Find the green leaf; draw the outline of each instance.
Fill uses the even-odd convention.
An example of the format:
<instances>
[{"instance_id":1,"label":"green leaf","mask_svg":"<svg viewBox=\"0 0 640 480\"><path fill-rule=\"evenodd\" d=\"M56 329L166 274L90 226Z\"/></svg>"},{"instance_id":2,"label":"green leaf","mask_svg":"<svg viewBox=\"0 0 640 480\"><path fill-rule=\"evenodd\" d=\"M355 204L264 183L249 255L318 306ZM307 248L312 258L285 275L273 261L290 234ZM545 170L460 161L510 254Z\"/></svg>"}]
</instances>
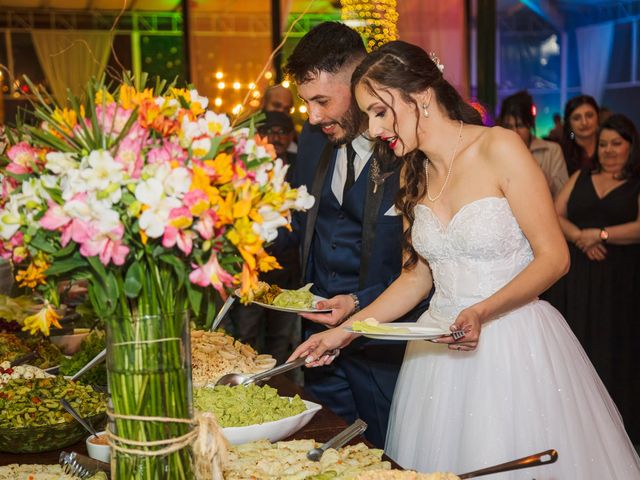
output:
<instances>
[{"instance_id":1,"label":"green leaf","mask_svg":"<svg viewBox=\"0 0 640 480\"><path fill-rule=\"evenodd\" d=\"M167 254L163 254L158 257L160 261L172 266L176 274L178 281L177 289L181 288L185 282L187 278L187 271L184 262L177 257Z\"/></svg>"},{"instance_id":2,"label":"green leaf","mask_svg":"<svg viewBox=\"0 0 640 480\"><path fill-rule=\"evenodd\" d=\"M127 272L124 283L124 292L127 297L132 298L137 298L139 295L142 288L143 274L142 267L138 261L132 263Z\"/></svg>"},{"instance_id":3,"label":"green leaf","mask_svg":"<svg viewBox=\"0 0 640 480\"><path fill-rule=\"evenodd\" d=\"M76 250L77 246L78 245L74 242L69 242L66 247L53 253L52 256L55 258L62 258L72 253ZM78 258L80 254L77 251Z\"/></svg>"},{"instance_id":4,"label":"green leaf","mask_svg":"<svg viewBox=\"0 0 640 480\"><path fill-rule=\"evenodd\" d=\"M62 260L58 260L46 270L46 276L53 276L63 274L79 268L86 267L87 263L84 258L76 257L72 257Z\"/></svg>"},{"instance_id":5,"label":"green leaf","mask_svg":"<svg viewBox=\"0 0 640 480\"><path fill-rule=\"evenodd\" d=\"M35 248L46 253L53 254L58 251L58 247L53 245L46 240L45 234L42 230L38 230L34 237L33 237L29 243L30 246Z\"/></svg>"},{"instance_id":6,"label":"green leaf","mask_svg":"<svg viewBox=\"0 0 640 480\"><path fill-rule=\"evenodd\" d=\"M205 160L211 159L215 158L215 157L220 149L222 138L221 136L217 136L211 139L211 147L209 151L204 157Z\"/></svg>"},{"instance_id":7,"label":"green leaf","mask_svg":"<svg viewBox=\"0 0 640 480\"><path fill-rule=\"evenodd\" d=\"M188 281L186 284L188 297L192 310L197 317L200 313L203 296L203 292L202 288Z\"/></svg>"},{"instance_id":8,"label":"green leaf","mask_svg":"<svg viewBox=\"0 0 640 480\"><path fill-rule=\"evenodd\" d=\"M43 185L44 190L48 193L55 202L61 205L65 203L63 198L62 197L62 193L61 189L57 188L51 188L44 186Z\"/></svg>"}]
</instances>

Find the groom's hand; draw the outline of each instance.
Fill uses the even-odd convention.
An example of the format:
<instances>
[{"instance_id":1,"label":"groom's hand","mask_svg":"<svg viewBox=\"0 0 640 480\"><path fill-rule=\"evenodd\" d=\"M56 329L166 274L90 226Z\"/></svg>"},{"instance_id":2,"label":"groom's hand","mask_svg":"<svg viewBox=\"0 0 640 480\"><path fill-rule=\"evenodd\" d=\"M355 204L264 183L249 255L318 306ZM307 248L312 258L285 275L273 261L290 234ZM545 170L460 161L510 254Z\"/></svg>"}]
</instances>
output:
<instances>
[{"instance_id":1,"label":"groom's hand","mask_svg":"<svg viewBox=\"0 0 640 480\"><path fill-rule=\"evenodd\" d=\"M328 299L317 302L316 307L318 309L332 309L330 313L317 314L305 313L299 314L304 318L317 323L325 325L329 327L334 327L340 324L347 319L350 314L355 310L355 304L352 296L348 295L338 295Z\"/></svg>"}]
</instances>

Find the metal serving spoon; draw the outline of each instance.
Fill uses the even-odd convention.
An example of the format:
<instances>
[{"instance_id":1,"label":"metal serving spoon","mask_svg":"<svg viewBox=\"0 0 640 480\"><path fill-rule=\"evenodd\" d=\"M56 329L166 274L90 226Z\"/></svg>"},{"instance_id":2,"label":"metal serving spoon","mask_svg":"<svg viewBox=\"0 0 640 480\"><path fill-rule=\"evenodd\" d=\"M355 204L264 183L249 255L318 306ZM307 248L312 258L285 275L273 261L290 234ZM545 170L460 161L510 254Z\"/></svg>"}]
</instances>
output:
<instances>
[{"instance_id":1,"label":"metal serving spoon","mask_svg":"<svg viewBox=\"0 0 640 480\"><path fill-rule=\"evenodd\" d=\"M99 434L97 432L90 423L85 420L65 399L60 399L60 403L67 412L73 416L75 420L79 422L83 427L93 435L96 436Z\"/></svg>"},{"instance_id":2,"label":"metal serving spoon","mask_svg":"<svg viewBox=\"0 0 640 480\"><path fill-rule=\"evenodd\" d=\"M494 466L459 475L459 478L463 480L493 474L520 469L549 464L554 463L558 458L558 454L556 450L551 449L546 451Z\"/></svg>"},{"instance_id":3,"label":"metal serving spoon","mask_svg":"<svg viewBox=\"0 0 640 480\"><path fill-rule=\"evenodd\" d=\"M280 374L290 371L305 364L305 359L301 357L293 361L286 363L261 373L249 376L237 373L232 373L224 375L216 382L216 386L223 385L233 386L240 385L246 385L268 379Z\"/></svg>"},{"instance_id":4,"label":"metal serving spoon","mask_svg":"<svg viewBox=\"0 0 640 480\"><path fill-rule=\"evenodd\" d=\"M368 426L365 422L358 418L354 423L335 436L318 448L314 448L308 451L306 455L307 459L318 462L328 448L340 448L352 439L366 430Z\"/></svg>"}]
</instances>

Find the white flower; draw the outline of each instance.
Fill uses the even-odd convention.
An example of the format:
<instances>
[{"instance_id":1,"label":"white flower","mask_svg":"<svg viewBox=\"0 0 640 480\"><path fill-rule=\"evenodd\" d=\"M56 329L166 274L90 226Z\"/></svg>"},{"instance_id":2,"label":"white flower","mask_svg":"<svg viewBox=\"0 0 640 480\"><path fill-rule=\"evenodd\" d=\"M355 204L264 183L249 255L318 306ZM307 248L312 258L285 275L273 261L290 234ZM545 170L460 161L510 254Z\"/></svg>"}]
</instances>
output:
<instances>
[{"instance_id":1,"label":"white flower","mask_svg":"<svg viewBox=\"0 0 640 480\"><path fill-rule=\"evenodd\" d=\"M288 222L286 218L269 206L263 206L259 208L258 212L262 219L261 223L257 222L253 223L253 231L257 234L264 240L267 242L274 241L278 234L277 231L279 227L285 226Z\"/></svg>"},{"instance_id":2,"label":"white flower","mask_svg":"<svg viewBox=\"0 0 640 480\"><path fill-rule=\"evenodd\" d=\"M179 208L181 205L181 201L173 197L167 197L164 191L162 182L156 178L151 178L138 184L135 190L136 199L148 207L141 215L139 221L140 228L144 230L147 235L152 238L159 238L163 233L168 222L170 211L174 208Z\"/></svg>"},{"instance_id":3,"label":"white flower","mask_svg":"<svg viewBox=\"0 0 640 480\"><path fill-rule=\"evenodd\" d=\"M231 132L231 126L229 118L223 114L217 114L210 110L205 112L204 118L199 119L198 122L199 130L204 133L208 133L210 135L220 134L225 135Z\"/></svg>"},{"instance_id":4,"label":"white flower","mask_svg":"<svg viewBox=\"0 0 640 480\"><path fill-rule=\"evenodd\" d=\"M19 212L19 206L16 201L15 197L11 197L3 210L0 210L0 235L3 239L8 240L17 232L21 225L21 216Z\"/></svg>"},{"instance_id":5,"label":"white flower","mask_svg":"<svg viewBox=\"0 0 640 480\"><path fill-rule=\"evenodd\" d=\"M113 183L120 185L124 176L121 164L115 161L108 151L100 150L95 150L90 153L88 158L83 159L83 163L80 175L87 182L88 190L92 190L99 191L107 189Z\"/></svg>"},{"instance_id":6,"label":"white flower","mask_svg":"<svg viewBox=\"0 0 640 480\"><path fill-rule=\"evenodd\" d=\"M206 137L202 137L193 141L191 145L191 149L194 157L199 159L204 157L208 154L211 149L212 144L210 138Z\"/></svg>"},{"instance_id":7,"label":"white flower","mask_svg":"<svg viewBox=\"0 0 640 480\"><path fill-rule=\"evenodd\" d=\"M285 179L289 166L284 164L283 159L277 158L273 164L274 165L273 172L273 176L271 180L272 187L274 192L279 192L282 190L285 183Z\"/></svg>"},{"instance_id":8,"label":"white flower","mask_svg":"<svg viewBox=\"0 0 640 480\"><path fill-rule=\"evenodd\" d=\"M184 148L188 148L193 142L196 139L207 135L207 131L206 124L202 124L198 122L193 122L189 120L187 116L184 116L182 120L182 127L180 137L180 145Z\"/></svg>"},{"instance_id":9,"label":"white flower","mask_svg":"<svg viewBox=\"0 0 640 480\"><path fill-rule=\"evenodd\" d=\"M294 204L296 210L307 210L313 207L315 200L313 196L309 194L305 185L297 187L297 197Z\"/></svg>"},{"instance_id":10,"label":"white flower","mask_svg":"<svg viewBox=\"0 0 640 480\"><path fill-rule=\"evenodd\" d=\"M178 167L170 171L170 173L164 178L163 185L164 191L167 195L180 197L189 191L191 184L191 175L187 169L182 167Z\"/></svg>"},{"instance_id":11,"label":"white flower","mask_svg":"<svg viewBox=\"0 0 640 480\"><path fill-rule=\"evenodd\" d=\"M77 194L86 192L88 186L86 181L81 177L81 170L77 169L71 169L66 172L66 175L63 175L61 179L60 186L62 190L62 198L67 201L73 198Z\"/></svg>"},{"instance_id":12,"label":"white flower","mask_svg":"<svg viewBox=\"0 0 640 480\"><path fill-rule=\"evenodd\" d=\"M67 171L78 167L78 162L74 159L74 155L71 153L51 152L46 155L46 162L45 167L52 172L56 174L61 174Z\"/></svg>"},{"instance_id":13,"label":"white flower","mask_svg":"<svg viewBox=\"0 0 640 480\"><path fill-rule=\"evenodd\" d=\"M200 96L197 90L193 89L189 91L190 95L191 104L198 103L201 107L202 109L206 109L209 101L208 97Z\"/></svg>"}]
</instances>

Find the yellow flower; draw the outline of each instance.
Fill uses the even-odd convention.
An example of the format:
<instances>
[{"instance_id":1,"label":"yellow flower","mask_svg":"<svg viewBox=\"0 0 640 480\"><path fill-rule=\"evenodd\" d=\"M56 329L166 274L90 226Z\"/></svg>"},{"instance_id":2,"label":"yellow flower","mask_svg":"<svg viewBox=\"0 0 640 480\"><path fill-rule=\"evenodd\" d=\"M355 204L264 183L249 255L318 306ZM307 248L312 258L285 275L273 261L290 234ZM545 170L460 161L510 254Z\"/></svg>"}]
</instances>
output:
<instances>
[{"instance_id":1,"label":"yellow flower","mask_svg":"<svg viewBox=\"0 0 640 480\"><path fill-rule=\"evenodd\" d=\"M65 108L63 109L56 108L53 113L52 117L55 122L56 126L62 130L66 135L71 135L73 129L77 124L77 114L75 110ZM82 106L81 114L82 116L84 112L84 108Z\"/></svg>"},{"instance_id":2,"label":"yellow flower","mask_svg":"<svg viewBox=\"0 0 640 480\"><path fill-rule=\"evenodd\" d=\"M227 234L227 238L235 245L242 257L252 270L256 270L256 255L263 251L262 240L259 235L255 233L252 227L252 223L246 216L237 220Z\"/></svg>"},{"instance_id":3,"label":"yellow flower","mask_svg":"<svg viewBox=\"0 0 640 480\"><path fill-rule=\"evenodd\" d=\"M114 99L112 95L105 89L101 89L96 92L96 93L94 101L95 105L101 105L114 102Z\"/></svg>"},{"instance_id":4,"label":"yellow flower","mask_svg":"<svg viewBox=\"0 0 640 480\"><path fill-rule=\"evenodd\" d=\"M208 161L204 164L212 167L215 172L215 180L216 184L226 184L232 180L233 176L232 156L226 153L219 153L213 161Z\"/></svg>"},{"instance_id":5,"label":"yellow flower","mask_svg":"<svg viewBox=\"0 0 640 480\"><path fill-rule=\"evenodd\" d=\"M258 255L258 269L262 272L267 272L276 269L281 269L282 267L278 262L276 258L268 254L264 251Z\"/></svg>"},{"instance_id":6,"label":"yellow flower","mask_svg":"<svg viewBox=\"0 0 640 480\"><path fill-rule=\"evenodd\" d=\"M192 182L190 188L191 191L196 190L201 190L208 197L211 204L216 205L222 203L219 190L215 186L211 185L210 179L205 170L198 166L194 166L193 171Z\"/></svg>"},{"instance_id":7,"label":"yellow flower","mask_svg":"<svg viewBox=\"0 0 640 480\"><path fill-rule=\"evenodd\" d=\"M41 252L31 262L26 269L19 270L15 280L18 281L20 287L27 287L33 289L40 285L46 284L46 277L44 273L50 266Z\"/></svg>"},{"instance_id":8,"label":"yellow flower","mask_svg":"<svg viewBox=\"0 0 640 480\"><path fill-rule=\"evenodd\" d=\"M24 331L29 331L32 335L40 331L46 336L49 336L51 324L61 329L59 321L62 317L53 308L51 305L48 304L34 315L29 316L24 319L24 325L22 329Z\"/></svg>"},{"instance_id":9,"label":"yellow flower","mask_svg":"<svg viewBox=\"0 0 640 480\"><path fill-rule=\"evenodd\" d=\"M151 89L146 89L142 92L138 92L133 86L121 85L119 92L119 102L122 107L126 109L132 109L139 105L146 99L153 100L153 93Z\"/></svg>"}]
</instances>

